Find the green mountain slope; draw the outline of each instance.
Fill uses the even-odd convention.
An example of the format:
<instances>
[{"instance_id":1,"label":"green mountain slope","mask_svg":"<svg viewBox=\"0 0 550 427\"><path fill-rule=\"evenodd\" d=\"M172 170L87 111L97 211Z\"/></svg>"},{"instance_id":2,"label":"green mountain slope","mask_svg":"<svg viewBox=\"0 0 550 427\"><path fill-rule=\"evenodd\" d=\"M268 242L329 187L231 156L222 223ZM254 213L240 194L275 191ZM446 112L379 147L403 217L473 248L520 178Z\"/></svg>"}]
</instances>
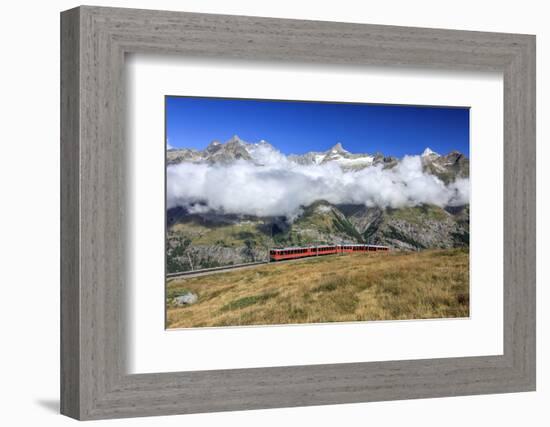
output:
<instances>
[{"instance_id":1,"label":"green mountain slope","mask_svg":"<svg viewBox=\"0 0 550 427\"><path fill-rule=\"evenodd\" d=\"M290 223L283 218L264 218L209 214L188 214L182 211L169 211L167 230L167 272L173 272L267 260L269 248L278 247L325 244L363 243L387 245L397 249L416 250L420 249L465 247L469 246L469 206L444 209L433 205L425 205L395 209L368 208L362 205L334 206L323 200L304 208L300 216Z\"/></svg>"}]
</instances>

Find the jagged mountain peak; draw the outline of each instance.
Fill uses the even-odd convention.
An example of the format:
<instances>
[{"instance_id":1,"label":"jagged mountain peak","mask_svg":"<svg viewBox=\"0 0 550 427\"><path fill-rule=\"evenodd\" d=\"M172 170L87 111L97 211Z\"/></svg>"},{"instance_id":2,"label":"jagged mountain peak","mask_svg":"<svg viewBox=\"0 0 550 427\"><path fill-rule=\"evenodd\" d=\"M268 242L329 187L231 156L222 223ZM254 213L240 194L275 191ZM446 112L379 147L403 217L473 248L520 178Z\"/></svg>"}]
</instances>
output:
<instances>
[{"instance_id":1,"label":"jagged mountain peak","mask_svg":"<svg viewBox=\"0 0 550 427\"><path fill-rule=\"evenodd\" d=\"M237 143L244 144L245 142L236 134L235 133L226 143L226 144L233 143Z\"/></svg>"},{"instance_id":2,"label":"jagged mountain peak","mask_svg":"<svg viewBox=\"0 0 550 427\"><path fill-rule=\"evenodd\" d=\"M205 150L208 153L213 153L217 151L222 147L222 143L221 142L217 140L213 140L207 147Z\"/></svg>"},{"instance_id":3,"label":"jagged mountain peak","mask_svg":"<svg viewBox=\"0 0 550 427\"><path fill-rule=\"evenodd\" d=\"M426 147L422 154L422 157L440 157L440 155L434 151L432 150L428 147Z\"/></svg>"},{"instance_id":4,"label":"jagged mountain peak","mask_svg":"<svg viewBox=\"0 0 550 427\"><path fill-rule=\"evenodd\" d=\"M334 145L334 146L330 148L329 152L332 153L337 154L335 153L340 153L345 154L343 153L348 153L348 151L344 149L341 143L339 142Z\"/></svg>"},{"instance_id":5,"label":"jagged mountain peak","mask_svg":"<svg viewBox=\"0 0 550 427\"><path fill-rule=\"evenodd\" d=\"M251 160L251 157L246 147L248 145L237 136L239 135L235 135L225 143L221 143L218 141L213 141L202 153L201 160L211 163L230 163L236 160Z\"/></svg>"}]
</instances>

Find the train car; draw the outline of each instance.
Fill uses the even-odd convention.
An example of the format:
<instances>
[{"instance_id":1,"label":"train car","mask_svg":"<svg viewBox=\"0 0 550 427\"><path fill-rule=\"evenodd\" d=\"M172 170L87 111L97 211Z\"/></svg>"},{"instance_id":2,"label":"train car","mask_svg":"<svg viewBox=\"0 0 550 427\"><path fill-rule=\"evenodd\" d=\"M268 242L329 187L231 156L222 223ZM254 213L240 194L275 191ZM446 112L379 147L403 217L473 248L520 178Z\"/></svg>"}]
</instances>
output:
<instances>
[{"instance_id":1,"label":"train car","mask_svg":"<svg viewBox=\"0 0 550 427\"><path fill-rule=\"evenodd\" d=\"M354 244L348 244L344 245L340 245L338 246L339 250L339 253L346 253L363 252L367 251L366 245Z\"/></svg>"},{"instance_id":2,"label":"train car","mask_svg":"<svg viewBox=\"0 0 550 427\"><path fill-rule=\"evenodd\" d=\"M326 255L337 254L338 252L338 246L336 245L325 245L321 246L316 246L317 251L317 255Z\"/></svg>"},{"instance_id":3,"label":"train car","mask_svg":"<svg viewBox=\"0 0 550 427\"><path fill-rule=\"evenodd\" d=\"M323 245L325 246L298 247L294 247L275 249L270 249L270 261L278 261L282 260L302 258L306 257L327 255L332 254L337 254L338 250L337 246Z\"/></svg>"},{"instance_id":4,"label":"train car","mask_svg":"<svg viewBox=\"0 0 550 427\"><path fill-rule=\"evenodd\" d=\"M342 245L338 245L339 253L348 253L363 252L384 251L388 251L389 247L377 245L359 244L346 244Z\"/></svg>"},{"instance_id":5,"label":"train car","mask_svg":"<svg viewBox=\"0 0 550 427\"><path fill-rule=\"evenodd\" d=\"M381 251L386 252L384 251L389 251L390 248L388 246L374 245L367 245L368 247L368 251Z\"/></svg>"},{"instance_id":6,"label":"train car","mask_svg":"<svg viewBox=\"0 0 550 427\"><path fill-rule=\"evenodd\" d=\"M273 249L270 250L270 261L278 261L283 260L300 258L312 256L316 255L315 247L287 247L289 248Z\"/></svg>"}]
</instances>

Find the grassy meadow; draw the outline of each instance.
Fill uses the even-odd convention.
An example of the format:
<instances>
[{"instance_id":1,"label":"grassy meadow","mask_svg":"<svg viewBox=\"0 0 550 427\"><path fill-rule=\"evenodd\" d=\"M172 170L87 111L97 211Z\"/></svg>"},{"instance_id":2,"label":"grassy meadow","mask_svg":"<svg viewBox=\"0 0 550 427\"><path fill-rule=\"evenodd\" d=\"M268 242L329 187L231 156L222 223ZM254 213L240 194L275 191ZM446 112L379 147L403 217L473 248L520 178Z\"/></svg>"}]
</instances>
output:
<instances>
[{"instance_id":1,"label":"grassy meadow","mask_svg":"<svg viewBox=\"0 0 550 427\"><path fill-rule=\"evenodd\" d=\"M305 259L293 262L268 264L264 266L196 277L169 280L166 288L167 328L208 327L361 321L469 317L469 255L467 249L451 249L447 250L427 250L419 252L400 252L339 255ZM192 292L199 297L195 304L179 307L174 304L174 298L187 292Z\"/></svg>"}]
</instances>

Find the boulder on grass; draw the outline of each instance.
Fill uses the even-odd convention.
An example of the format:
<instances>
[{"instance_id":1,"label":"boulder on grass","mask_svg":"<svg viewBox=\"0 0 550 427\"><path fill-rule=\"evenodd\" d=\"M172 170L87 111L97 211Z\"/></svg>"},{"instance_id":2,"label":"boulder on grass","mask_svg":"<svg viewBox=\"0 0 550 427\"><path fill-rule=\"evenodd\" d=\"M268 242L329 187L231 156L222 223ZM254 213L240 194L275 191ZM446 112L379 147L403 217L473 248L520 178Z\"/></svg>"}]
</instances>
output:
<instances>
[{"instance_id":1,"label":"boulder on grass","mask_svg":"<svg viewBox=\"0 0 550 427\"><path fill-rule=\"evenodd\" d=\"M197 302L199 297L195 294L191 292L187 292L175 298L174 299L174 303L178 306L182 306L191 305Z\"/></svg>"}]
</instances>

